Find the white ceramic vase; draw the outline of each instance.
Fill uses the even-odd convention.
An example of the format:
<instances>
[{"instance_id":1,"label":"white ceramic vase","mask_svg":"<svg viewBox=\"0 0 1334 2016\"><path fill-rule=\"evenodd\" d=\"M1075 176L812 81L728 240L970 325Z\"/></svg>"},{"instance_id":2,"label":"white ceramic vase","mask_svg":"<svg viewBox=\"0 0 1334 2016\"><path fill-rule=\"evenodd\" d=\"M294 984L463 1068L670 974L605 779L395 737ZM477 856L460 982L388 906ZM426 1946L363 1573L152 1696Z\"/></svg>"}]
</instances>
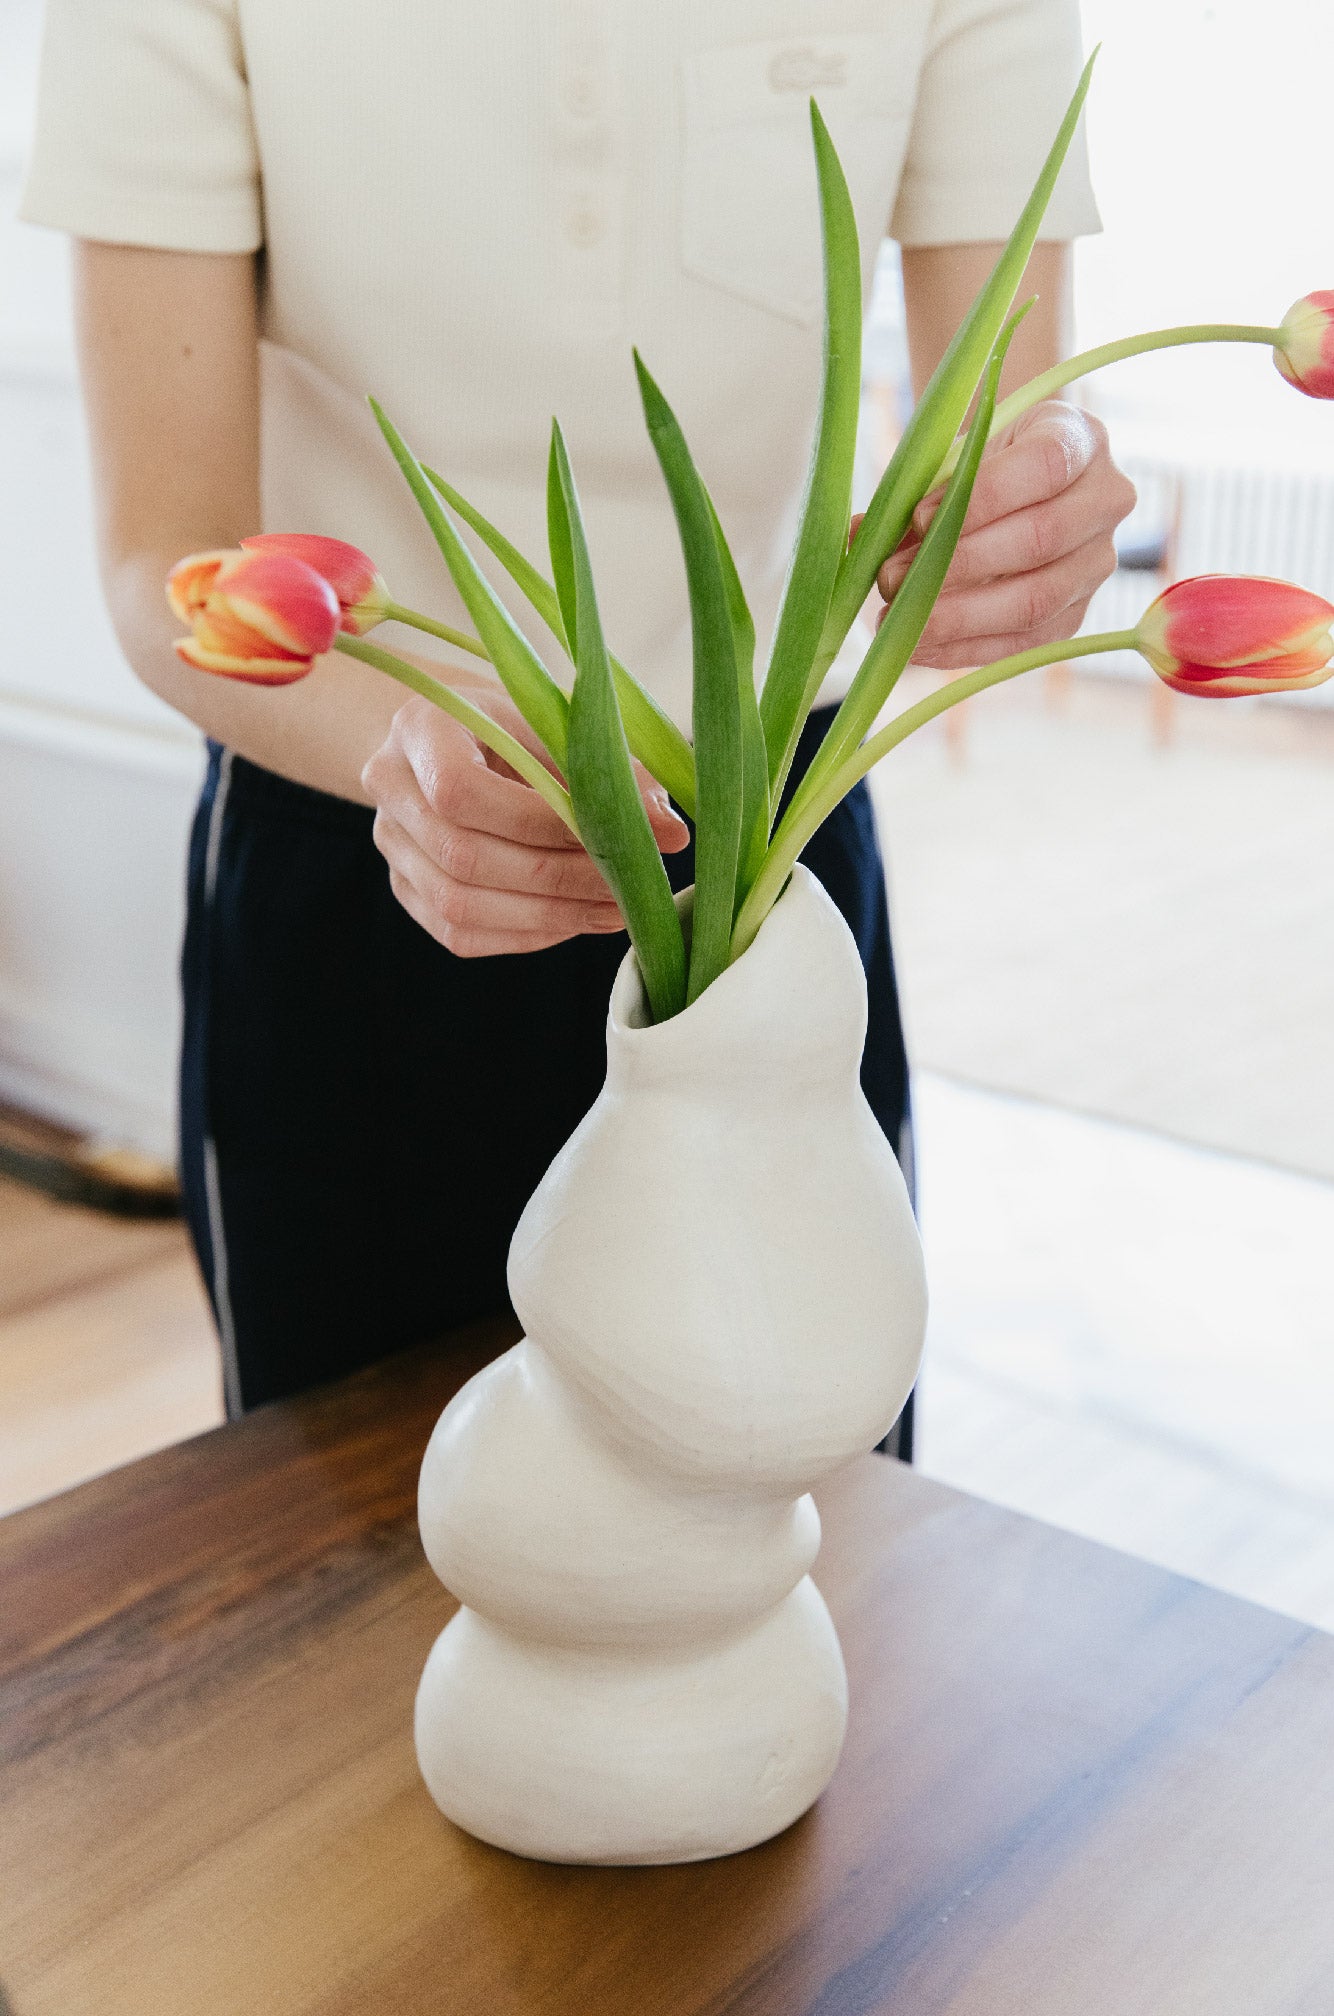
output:
<instances>
[{"instance_id":1,"label":"white ceramic vase","mask_svg":"<svg viewBox=\"0 0 1334 2016\"><path fill-rule=\"evenodd\" d=\"M465 1386L442 1415L422 1463L420 1534L431 1566L463 1606L433 1646L416 1696L416 1749L426 1784L446 1815L486 1841L548 1861L620 1864L688 1861L744 1849L787 1827L819 1797L838 1763L847 1708L839 1640L809 1572L821 1538L810 1486L889 1432L916 1378L926 1317L922 1258L904 1182L858 1084L867 997L855 941L819 882L800 866L748 952L677 1019L648 1027L637 966L627 957L610 1001L607 1085L534 1194L513 1237L508 1278L527 1337Z\"/></svg>"}]
</instances>

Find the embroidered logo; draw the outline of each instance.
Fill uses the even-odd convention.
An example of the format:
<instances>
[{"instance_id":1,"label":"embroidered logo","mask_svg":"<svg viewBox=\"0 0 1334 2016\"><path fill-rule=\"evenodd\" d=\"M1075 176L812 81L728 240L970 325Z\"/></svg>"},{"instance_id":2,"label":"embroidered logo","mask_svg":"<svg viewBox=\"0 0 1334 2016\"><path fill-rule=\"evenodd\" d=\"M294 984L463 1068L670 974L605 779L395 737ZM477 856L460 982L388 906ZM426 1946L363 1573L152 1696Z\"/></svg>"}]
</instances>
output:
<instances>
[{"instance_id":1,"label":"embroidered logo","mask_svg":"<svg viewBox=\"0 0 1334 2016\"><path fill-rule=\"evenodd\" d=\"M768 80L771 90L808 92L843 87L847 81L848 60L845 53L805 45L783 50L772 59L768 68Z\"/></svg>"}]
</instances>

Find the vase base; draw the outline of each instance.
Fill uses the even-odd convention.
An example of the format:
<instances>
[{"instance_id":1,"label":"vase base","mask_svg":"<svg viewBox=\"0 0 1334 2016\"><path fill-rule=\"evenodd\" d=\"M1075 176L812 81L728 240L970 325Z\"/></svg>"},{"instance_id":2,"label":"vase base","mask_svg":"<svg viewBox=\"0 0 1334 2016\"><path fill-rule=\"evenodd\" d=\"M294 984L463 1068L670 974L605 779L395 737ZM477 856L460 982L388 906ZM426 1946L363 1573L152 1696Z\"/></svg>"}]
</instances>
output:
<instances>
[{"instance_id":1,"label":"vase base","mask_svg":"<svg viewBox=\"0 0 1334 2016\"><path fill-rule=\"evenodd\" d=\"M815 1802L836 1769L846 1722L846 1678L838 1642L822 1599L808 1576L756 1626L739 1636L666 1654L554 1648L520 1640L464 1608L435 1642L422 1676L416 1703L416 1752L427 1787L446 1816L480 1839L518 1854L550 1862L626 1866L697 1861L739 1852L783 1832Z\"/></svg>"}]
</instances>

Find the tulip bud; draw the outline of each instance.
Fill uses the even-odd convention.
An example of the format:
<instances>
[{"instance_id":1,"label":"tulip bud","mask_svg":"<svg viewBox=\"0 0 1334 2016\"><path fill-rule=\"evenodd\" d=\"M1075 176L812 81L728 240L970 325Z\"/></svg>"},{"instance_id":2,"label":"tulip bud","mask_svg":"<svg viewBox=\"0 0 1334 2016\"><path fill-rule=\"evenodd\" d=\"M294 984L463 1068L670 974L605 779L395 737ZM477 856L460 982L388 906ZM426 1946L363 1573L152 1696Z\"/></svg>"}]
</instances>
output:
<instances>
[{"instance_id":1,"label":"tulip bud","mask_svg":"<svg viewBox=\"0 0 1334 2016\"><path fill-rule=\"evenodd\" d=\"M191 627L192 637L176 641L177 655L193 667L252 683L275 686L294 682L311 671L316 656L330 648L339 629L340 613L336 594L321 575L297 557L282 553L250 553L232 549L190 555L173 568L167 582L167 596L174 613Z\"/></svg>"},{"instance_id":2,"label":"tulip bud","mask_svg":"<svg viewBox=\"0 0 1334 2016\"><path fill-rule=\"evenodd\" d=\"M247 536L240 543L244 550L286 553L302 561L321 575L336 595L341 611L340 629L352 635L362 635L384 620L390 601L387 585L366 553L344 541L319 535L271 533Z\"/></svg>"},{"instance_id":3,"label":"tulip bud","mask_svg":"<svg viewBox=\"0 0 1334 2016\"><path fill-rule=\"evenodd\" d=\"M1288 311L1279 330L1280 341L1273 354L1275 363L1282 376L1308 396L1321 399L1334 399L1334 291L1325 290L1312 293L1296 303Z\"/></svg>"},{"instance_id":4,"label":"tulip bud","mask_svg":"<svg viewBox=\"0 0 1334 2016\"><path fill-rule=\"evenodd\" d=\"M1261 694L1316 686L1334 674L1334 606L1309 591L1285 582L1265 578L1205 575L1172 584L1146 609L1135 632L1136 647L1167 685L1180 692L1213 697Z\"/></svg>"}]
</instances>

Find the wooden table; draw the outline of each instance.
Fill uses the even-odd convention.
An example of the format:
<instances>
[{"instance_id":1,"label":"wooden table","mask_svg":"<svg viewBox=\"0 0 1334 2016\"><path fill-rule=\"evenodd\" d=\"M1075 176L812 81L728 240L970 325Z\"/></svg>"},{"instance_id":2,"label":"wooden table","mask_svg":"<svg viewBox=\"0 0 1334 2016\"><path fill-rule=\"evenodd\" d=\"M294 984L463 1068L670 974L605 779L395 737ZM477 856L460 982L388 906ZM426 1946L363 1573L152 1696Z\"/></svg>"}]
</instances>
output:
<instances>
[{"instance_id":1,"label":"wooden table","mask_svg":"<svg viewBox=\"0 0 1334 2016\"><path fill-rule=\"evenodd\" d=\"M470 1840L441 1819L417 1777L409 1732L418 1670L451 1605L420 1557L413 1516L416 1467L434 1417L461 1379L505 1339L491 1329L250 1417L0 1522L0 1976L13 2016L578 2016L1232 2016L1330 2016L1334 2009L1334 1638L933 1484L885 1458L864 1458L821 1495L827 1536L817 1572L842 1632L853 1687L849 1744L834 1784L814 1812L776 1842L727 1861L654 1871L594 1871L529 1864Z\"/></svg>"}]
</instances>

